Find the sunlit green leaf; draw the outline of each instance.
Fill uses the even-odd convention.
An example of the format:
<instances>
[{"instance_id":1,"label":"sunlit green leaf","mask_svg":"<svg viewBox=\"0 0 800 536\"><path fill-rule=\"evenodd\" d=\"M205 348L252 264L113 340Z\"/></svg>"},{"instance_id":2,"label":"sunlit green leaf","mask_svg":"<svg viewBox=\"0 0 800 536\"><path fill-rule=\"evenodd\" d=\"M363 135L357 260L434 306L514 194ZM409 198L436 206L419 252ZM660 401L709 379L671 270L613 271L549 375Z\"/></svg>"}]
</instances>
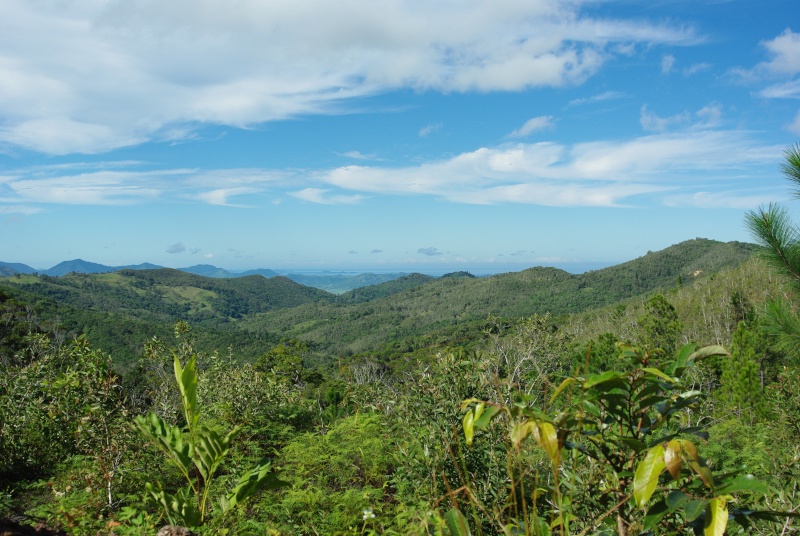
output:
<instances>
[{"instance_id":1,"label":"sunlit green leaf","mask_svg":"<svg viewBox=\"0 0 800 536\"><path fill-rule=\"evenodd\" d=\"M485 429L489 424L494 417L501 411L501 407L499 406L490 405L490 406L484 408L481 414L476 416L474 422L474 426L479 429Z\"/></svg>"},{"instance_id":2,"label":"sunlit green leaf","mask_svg":"<svg viewBox=\"0 0 800 536\"><path fill-rule=\"evenodd\" d=\"M724 497L717 497L710 500L706 508L706 517L704 527L704 536L723 536L728 522L728 514L727 503Z\"/></svg>"},{"instance_id":3,"label":"sunlit green leaf","mask_svg":"<svg viewBox=\"0 0 800 536\"><path fill-rule=\"evenodd\" d=\"M659 476L665 467L663 446L657 445L649 450L644 458L637 467L634 477L634 498L638 507L642 508L648 503L657 485Z\"/></svg>"},{"instance_id":4,"label":"sunlit green leaf","mask_svg":"<svg viewBox=\"0 0 800 536\"><path fill-rule=\"evenodd\" d=\"M574 378L569 377L562 381L562 382L554 392L550 399L550 405L554 402L561 393L561 392L577 380Z\"/></svg>"},{"instance_id":5,"label":"sunlit green leaf","mask_svg":"<svg viewBox=\"0 0 800 536\"><path fill-rule=\"evenodd\" d=\"M620 379L624 374L618 372L612 371L608 371L601 374L597 374L589 376L583 385L583 389L588 389L595 386L609 381L616 380Z\"/></svg>"},{"instance_id":6,"label":"sunlit green leaf","mask_svg":"<svg viewBox=\"0 0 800 536\"><path fill-rule=\"evenodd\" d=\"M676 381L675 379L669 376L660 370L656 368L646 367L641 369L649 374L650 374L658 377L667 381L671 383L675 383Z\"/></svg>"}]
</instances>

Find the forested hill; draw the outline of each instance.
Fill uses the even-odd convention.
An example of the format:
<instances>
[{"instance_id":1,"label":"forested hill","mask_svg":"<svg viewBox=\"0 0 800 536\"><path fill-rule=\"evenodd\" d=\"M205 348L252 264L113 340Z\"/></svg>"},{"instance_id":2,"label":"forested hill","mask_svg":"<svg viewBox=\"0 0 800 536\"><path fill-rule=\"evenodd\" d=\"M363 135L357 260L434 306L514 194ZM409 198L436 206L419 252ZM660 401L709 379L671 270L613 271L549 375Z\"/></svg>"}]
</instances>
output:
<instances>
[{"instance_id":1,"label":"forested hill","mask_svg":"<svg viewBox=\"0 0 800 536\"><path fill-rule=\"evenodd\" d=\"M265 326L285 336L301 339L334 355L344 355L373 352L379 347L383 353L397 354L436 344L463 344L462 336L473 336L487 317L518 318L538 314L566 315L612 304L631 297L691 284L697 279L740 265L754 253L755 246L736 242L724 243L697 238L615 267L575 275L556 268L540 267L482 278L460 277L436 278L426 282L411 280L408 288L389 295L376 294L374 300L357 302L357 294L345 293L339 300L354 299L348 303L320 302L305 304L292 309L278 309L244 318L241 327L257 332Z\"/></svg>"},{"instance_id":2,"label":"forested hill","mask_svg":"<svg viewBox=\"0 0 800 536\"><path fill-rule=\"evenodd\" d=\"M22 275L0 278L0 287L21 301L35 306L40 317L69 337L82 333L121 361L134 361L144 342L154 335L164 336L172 322L184 319L197 329L201 339L223 341L235 347L248 360L263 352L258 342L293 337L305 341L328 358L396 346L398 351L457 338L459 331L475 333L475 324L491 316L518 318L536 313L569 314L618 302L623 299L673 287L742 263L753 254L755 245L694 239L620 265L576 275L558 269L541 267L476 279L465 272L439 278L416 274L338 295L296 283L286 278L253 276L225 279L210 278L171 269L131 270L100 274L70 274L60 277Z\"/></svg>"}]
</instances>

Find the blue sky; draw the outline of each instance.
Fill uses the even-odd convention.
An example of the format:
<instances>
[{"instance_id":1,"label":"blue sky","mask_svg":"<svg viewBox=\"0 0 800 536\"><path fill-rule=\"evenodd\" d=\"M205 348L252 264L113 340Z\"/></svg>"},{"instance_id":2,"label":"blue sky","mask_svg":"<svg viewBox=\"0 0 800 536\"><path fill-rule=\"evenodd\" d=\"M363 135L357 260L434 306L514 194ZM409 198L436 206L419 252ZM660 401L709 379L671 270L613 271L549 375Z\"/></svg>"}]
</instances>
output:
<instances>
[{"instance_id":1,"label":"blue sky","mask_svg":"<svg viewBox=\"0 0 800 536\"><path fill-rule=\"evenodd\" d=\"M178 268L207 262L230 270L275 269L494 273L536 266L589 267L620 263L687 239L751 240L742 224L745 211L770 203L790 201L779 167L784 149L800 140L800 5L794 0L737 1L375 0L92 0L56 1L0 0L0 260L45 268L74 257L110 265L148 262Z\"/></svg>"}]
</instances>

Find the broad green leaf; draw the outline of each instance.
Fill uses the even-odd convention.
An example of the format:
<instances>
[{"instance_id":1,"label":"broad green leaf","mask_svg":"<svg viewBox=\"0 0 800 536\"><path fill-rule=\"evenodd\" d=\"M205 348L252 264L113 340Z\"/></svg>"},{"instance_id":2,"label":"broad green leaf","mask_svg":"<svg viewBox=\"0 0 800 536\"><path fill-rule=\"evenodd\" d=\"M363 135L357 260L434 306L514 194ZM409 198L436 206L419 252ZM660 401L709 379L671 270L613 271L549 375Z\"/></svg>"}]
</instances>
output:
<instances>
[{"instance_id":1,"label":"broad green leaf","mask_svg":"<svg viewBox=\"0 0 800 536\"><path fill-rule=\"evenodd\" d=\"M278 479L277 473L271 471L271 465L270 461L264 458L250 471L244 474L239 480L237 484L226 497L223 497L220 501L224 513L232 509L245 500L257 490L262 488L267 489L276 489L288 485L288 483Z\"/></svg>"},{"instance_id":2,"label":"broad green leaf","mask_svg":"<svg viewBox=\"0 0 800 536\"><path fill-rule=\"evenodd\" d=\"M512 444L515 448L519 448L520 443L532 432L533 427L535 427L536 423L532 421L526 421L519 423L515 424L510 434L510 439Z\"/></svg>"},{"instance_id":3,"label":"broad green leaf","mask_svg":"<svg viewBox=\"0 0 800 536\"><path fill-rule=\"evenodd\" d=\"M660 370L656 368L646 367L641 369L650 374L658 377L670 383L676 383L675 379L669 376Z\"/></svg>"},{"instance_id":4,"label":"broad green leaf","mask_svg":"<svg viewBox=\"0 0 800 536\"><path fill-rule=\"evenodd\" d=\"M723 347L719 345L712 345L701 348L693 353L689 356L689 362L694 361L714 356L730 356L730 353Z\"/></svg>"},{"instance_id":5,"label":"broad green leaf","mask_svg":"<svg viewBox=\"0 0 800 536\"><path fill-rule=\"evenodd\" d=\"M196 357L194 354L188 359L185 367L181 366L179 358L176 354L174 357L174 369L175 375L181 394L185 417L188 426L191 432L196 428L199 420L199 409L197 405L197 388L198 378L196 366Z\"/></svg>"},{"instance_id":6,"label":"broad green leaf","mask_svg":"<svg viewBox=\"0 0 800 536\"><path fill-rule=\"evenodd\" d=\"M162 508L166 517L171 524L194 528L202 525L202 516L195 503L192 491L186 488L180 490L174 495L167 493L163 490L155 488L151 483L147 483L144 488Z\"/></svg>"},{"instance_id":7,"label":"broad green leaf","mask_svg":"<svg viewBox=\"0 0 800 536\"><path fill-rule=\"evenodd\" d=\"M595 417L599 418L601 413L598 406L592 402L588 400L583 400L582 405L583 409L589 414Z\"/></svg>"},{"instance_id":8,"label":"broad green leaf","mask_svg":"<svg viewBox=\"0 0 800 536\"><path fill-rule=\"evenodd\" d=\"M575 378L565 378L558 387L553 394L550 399L550 405L554 402L564 389L565 389L570 385L576 381Z\"/></svg>"},{"instance_id":9,"label":"broad green leaf","mask_svg":"<svg viewBox=\"0 0 800 536\"><path fill-rule=\"evenodd\" d=\"M751 474L741 475L731 481L725 483L717 488L717 492L726 494L747 491L751 491L763 494L767 494L769 490L765 484Z\"/></svg>"},{"instance_id":10,"label":"broad green leaf","mask_svg":"<svg viewBox=\"0 0 800 536\"><path fill-rule=\"evenodd\" d=\"M646 531L654 528L663 517L670 512L666 502L661 500L649 508L643 522L643 527Z\"/></svg>"},{"instance_id":11,"label":"broad green leaf","mask_svg":"<svg viewBox=\"0 0 800 536\"><path fill-rule=\"evenodd\" d=\"M467 446L471 446L473 441L474 435L474 412L470 409L464 416L462 423L464 431L466 443Z\"/></svg>"},{"instance_id":12,"label":"broad green leaf","mask_svg":"<svg viewBox=\"0 0 800 536\"><path fill-rule=\"evenodd\" d=\"M706 517L704 527L704 536L723 536L728 522L728 511L725 497L717 497L710 500L706 508Z\"/></svg>"},{"instance_id":13,"label":"broad green leaf","mask_svg":"<svg viewBox=\"0 0 800 536\"><path fill-rule=\"evenodd\" d=\"M452 536L471 536L471 532L466 519L460 511L455 508L453 508L446 513L444 517L447 526Z\"/></svg>"},{"instance_id":14,"label":"broad green leaf","mask_svg":"<svg viewBox=\"0 0 800 536\"><path fill-rule=\"evenodd\" d=\"M486 428L494 417L502 410L500 406L491 405L484 408L481 414L476 416L474 422L474 426L480 429L486 429Z\"/></svg>"},{"instance_id":15,"label":"broad green leaf","mask_svg":"<svg viewBox=\"0 0 800 536\"><path fill-rule=\"evenodd\" d=\"M638 507L642 508L647 505L657 485L659 476L665 467L664 456L664 446L658 445L649 449L644 459L638 464L634 477L634 498Z\"/></svg>"},{"instance_id":16,"label":"broad green leaf","mask_svg":"<svg viewBox=\"0 0 800 536\"><path fill-rule=\"evenodd\" d=\"M693 500L689 501L685 504L684 511L687 521L692 521L696 519L702 514L706 507L709 501L707 500Z\"/></svg>"},{"instance_id":17,"label":"broad green leaf","mask_svg":"<svg viewBox=\"0 0 800 536\"><path fill-rule=\"evenodd\" d=\"M223 436L215 430L206 427L202 427L196 432L194 449L195 455L193 461L198 470L206 482L212 478L222 460L227 454L233 440L241 431L241 427L236 427L227 434Z\"/></svg>"},{"instance_id":18,"label":"broad green leaf","mask_svg":"<svg viewBox=\"0 0 800 536\"><path fill-rule=\"evenodd\" d=\"M175 463L184 475L188 475L192 465L193 449L191 445L183 441L182 431L176 426L167 424L163 418L153 412L150 412L144 416L139 415L135 418L135 422L140 432L144 437L152 442L167 455L170 460Z\"/></svg>"},{"instance_id":19,"label":"broad green leaf","mask_svg":"<svg viewBox=\"0 0 800 536\"><path fill-rule=\"evenodd\" d=\"M551 423L545 422L539 422L537 427L533 429L534 434L536 439L539 444L545 451L553 464L558 465L560 461L560 448L556 429Z\"/></svg>"},{"instance_id":20,"label":"broad green leaf","mask_svg":"<svg viewBox=\"0 0 800 536\"><path fill-rule=\"evenodd\" d=\"M689 358L696 348L696 344L690 343L684 346L680 349L672 366L666 368L668 372L677 376L680 376L689 363Z\"/></svg>"},{"instance_id":21,"label":"broad green leaf","mask_svg":"<svg viewBox=\"0 0 800 536\"><path fill-rule=\"evenodd\" d=\"M669 508L670 512L674 512L683 507L691 500L691 497L680 491L674 490L669 493L666 499L666 503Z\"/></svg>"},{"instance_id":22,"label":"broad green leaf","mask_svg":"<svg viewBox=\"0 0 800 536\"><path fill-rule=\"evenodd\" d=\"M601 374L596 374L589 376L583 385L583 389L588 389L595 386L609 381L616 380L620 379L624 375L618 372L612 371L608 371Z\"/></svg>"}]
</instances>

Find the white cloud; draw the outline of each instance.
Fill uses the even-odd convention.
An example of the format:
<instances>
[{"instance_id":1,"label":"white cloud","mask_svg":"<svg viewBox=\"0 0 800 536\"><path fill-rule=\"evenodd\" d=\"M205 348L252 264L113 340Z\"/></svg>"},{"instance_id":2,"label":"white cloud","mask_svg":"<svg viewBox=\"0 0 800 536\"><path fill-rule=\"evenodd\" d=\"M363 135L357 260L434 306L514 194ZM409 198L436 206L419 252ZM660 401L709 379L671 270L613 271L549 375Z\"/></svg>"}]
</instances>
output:
<instances>
[{"instance_id":1,"label":"white cloud","mask_svg":"<svg viewBox=\"0 0 800 536\"><path fill-rule=\"evenodd\" d=\"M38 207L27 206L21 205L10 205L8 206L0 206L0 214L16 214L29 215L36 214L42 212L42 209Z\"/></svg>"},{"instance_id":2,"label":"white cloud","mask_svg":"<svg viewBox=\"0 0 800 536\"><path fill-rule=\"evenodd\" d=\"M421 137L426 137L442 128L442 123L434 123L425 126L419 131L418 135Z\"/></svg>"},{"instance_id":3,"label":"white cloud","mask_svg":"<svg viewBox=\"0 0 800 536\"><path fill-rule=\"evenodd\" d=\"M772 56L771 60L759 66L773 73L792 76L800 73L800 33L795 33L788 29L780 35L772 40L763 42L762 45L769 51Z\"/></svg>"},{"instance_id":4,"label":"white cloud","mask_svg":"<svg viewBox=\"0 0 800 536\"><path fill-rule=\"evenodd\" d=\"M534 132L550 128L554 125L554 118L551 116L540 116L532 118L525 122L523 126L509 134L509 137L519 138L520 137L525 137Z\"/></svg>"},{"instance_id":5,"label":"white cloud","mask_svg":"<svg viewBox=\"0 0 800 536\"><path fill-rule=\"evenodd\" d=\"M517 143L481 148L438 160L398 167L354 165L316 171L279 171L263 169L223 169L200 173L184 169L135 172L138 163L107 162L109 170L64 166L11 170L0 180L0 207L29 207L44 203L77 204L194 201L232 206L263 206L281 195L316 204L355 204L367 201L372 196L428 196L456 203L483 204L520 203L551 206L623 206L639 204L636 196L659 196L662 202L697 204L702 201L711 206L707 192L738 192L737 181L752 180L765 169L781 159L784 147L759 145L748 132L711 129L720 122L720 106L711 104L692 114L684 130L657 133L627 140L601 141L570 145L552 142ZM717 204L731 206L751 206L752 194L727 193L727 197L716 194ZM235 195L244 205L230 205Z\"/></svg>"},{"instance_id":6,"label":"white cloud","mask_svg":"<svg viewBox=\"0 0 800 536\"><path fill-rule=\"evenodd\" d=\"M309 187L301 190L288 193L292 196L305 201L320 204L354 204L363 200L365 196L359 195L351 195L331 194L329 189Z\"/></svg>"},{"instance_id":7,"label":"white cloud","mask_svg":"<svg viewBox=\"0 0 800 536\"><path fill-rule=\"evenodd\" d=\"M800 111L798 111L798 112L795 116L793 121L787 126L788 130L795 134L800 136Z\"/></svg>"},{"instance_id":8,"label":"white cloud","mask_svg":"<svg viewBox=\"0 0 800 536\"><path fill-rule=\"evenodd\" d=\"M6 184L18 199L29 202L67 204L118 204L158 198L161 192L158 188L138 179L147 178L130 173L109 171L42 178L26 178L12 181Z\"/></svg>"},{"instance_id":9,"label":"white cloud","mask_svg":"<svg viewBox=\"0 0 800 536\"><path fill-rule=\"evenodd\" d=\"M682 71L683 76L691 76L700 72L706 71L710 69L711 65L707 63L696 63L698 64L693 64Z\"/></svg>"},{"instance_id":10,"label":"white cloud","mask_svg":"<svg viewBox=\"0 0 800 536\"><path fill-rule=\"evenodd\" d=\"M239 196L256 192L257 190L253 188L239 187L235 188L221 188L198 193L197 198L211 205L226 206L245 206L243 205L234 205L229 203L229 198L233 196Z\"/></svg>"},{"instance_id":11,"label":"white cloud","mask_svg":"<svg viewBox=\"0 0 800 536\"><path fill-rule=\"evenodd\" d=\"M422 2L347 0L340 2L309 0L305 2L242 0L233 8L225 2L196 2L192 0L145 0L134 2L104 0L34 3L23 0L5 0L0 25L0 141L50 154L95 153L148 141L191 137L194 126L210 123L241 127L303 114L332 113L341 110L348 99L402 88L443 91L496 91L581 83L600 69L623 45L692 44L699 40L691 29L632 20L595 19L579 10L582 2L535 0L498 4L468 0L455 5L445 0Z\"/></svg>"},{"instance_id":12,"label":"white cloud","mask_svg":"<svg viewBox=\"0 0 800 536\"><path fill-rule=\"evenodd\" d=\"M668 54L663 56L662 55L661 66L661 73L667 74L673 71L676 60L674 56Z\"/></svg>"},{"instance_id":13,"label":"white cloud","mask_svg":"<svg viewBox=\"0 0 800 536\"><path fill-rule=\"evenodd\" d=\"M691 115L685 111L675 115L667 117L661 117L648 109L646 105L642 105L640 112L640 124L645 131L652 132L664 132L668 130L674 125L686 125L691 119Z\"/></svg>"},{"instance_id":14,"label":"white cloud","mask_svg":"<svg viewBox=\"0 0 800 536\"><path fill-rule=\"evenodd\" d=\"M372 154L364 154L356 150L349 151L342 153L336 153L345 157L360 160L372 160L376 159L376 155Z\"/></svg>"},{"instance_id":15,"label":"white cloud","mask_svg":"<svg viewBox=\"0 0 800 536\"><path fill-rule=\"evenodd\" d=\"M702 108L693 114L687 111L682 112L668 117L662 117L650 111L646 105L642 106L640 112L640 124L645 131L661 133L669 131L675 127L695 129L706 129L718 127L721 123L722 115L722 106L716 103L712 103Z\"/></svg>"},{"instance_id":16,"label":"white cloud","mask_svg":"<svg viewBox=\"0 0 800 536\"><path fill-rule=\"evenodd\" d=\"M769 98L800 98L800 81L797 77L800 73L800 34L788 29L775 38L761 43L770 56L769 60L758 64L751 69L736 68L731 70L732 74L745 82L761 84L770 83L759 92L762 97Z\"/></svg>"},{"instance_id":17,"label":"white cloud","mask_svg":"<svg viewBox=\"0 0 800 536\"><path fill-rule=\"evenodd\" d=\"M587 98L583 98L575 99L569 102L567 106L572 106L585 104L589 103L600 102L608 100L617 99L625 97L624 93L617 91L607 91Z\"/></svg>"},{"instance_id":18,"label":"white cloud","mask_svg":"<svg viewBox=\"0 0 800 536\"><path fill-rule=\"evenodd\" d=\"M483 148L445 160L404 168L353 166L342 167L315 176L316 180L343 190L382 195L428 195L459 203L483 204L492 203L521 203L552 206L619 206L632 203L636 196L670 192L674 195L699 188L700 179L714 181L748 176L748 170L779 160L782 147L761 146L752 142L745 132L689 129L677 133L652 135L621 142L595 142L567 146L548 142L510 145L496 148Z\"/></svg>"},{"instance_id":19,"label":"white cloud","mask_svg":"<svg viewBox=\"0 0 800 536\"><path fill-rule=\"evenodd\" d=\"M677 195L673 196L666 196L663 203L667 206L684 207L692 207L705 209L720 208L729 208L745 210L767 205L772 202L781 201L786 195L782 192L755 194L748 192L712 192L704 191L690 194Z\"/></svg>"}]
</instances>

